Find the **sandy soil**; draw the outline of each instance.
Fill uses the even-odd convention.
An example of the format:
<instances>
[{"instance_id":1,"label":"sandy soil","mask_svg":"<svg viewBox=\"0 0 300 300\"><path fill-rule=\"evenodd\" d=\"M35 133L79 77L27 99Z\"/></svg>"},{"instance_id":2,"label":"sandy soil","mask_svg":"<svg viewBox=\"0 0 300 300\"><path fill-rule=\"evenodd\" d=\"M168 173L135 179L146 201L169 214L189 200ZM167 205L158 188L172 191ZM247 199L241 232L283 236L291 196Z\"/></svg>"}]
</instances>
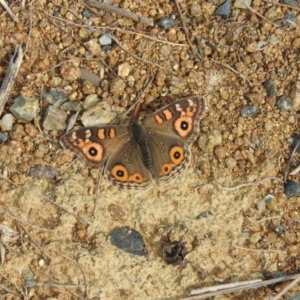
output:
<instances>
[{"instance_id":1,"label":"sandy soil","mask_svg":"<svg viewBox=\"0 0 300 300\"><path fill-rule=\"evenodd\" d=\"M0 5L0 78L4 77L8 64L8 54L12 53L16 44L21 44L26 51L21 69L2 115L8 112L13 99L21 94L39 99L42 89L56 88L65 92L71 100L83 102L87 95L96 94L109 105L109 110L118 112L119 123L127 122L120 114L130 107L151 74L155 79L142 95L142 117L179 98L190 95L203 95L207 102L207 109L201 124L200 134L192 149L193 158L189 168L170 184L146 192L120 190L106 183L99 170L87 168L67 150L61 149L55 144L64 131L45 131L40 122L49 103L43 102L38 116L31 123L14 119L13 130L5 132L9 142L0 145L0 168L2 176L0 187L0 223L16 231L20 237L14 242L8 241L2 229L2 264L0 268L0 299L181 299L189 296L191 289L235 281L263 278L262 271L296 273L299 268L299 197L289 198L283 194L282 181L290 153L289 138L298 133L298 104L294 86L299 79L300 17L299 10L264 1L253 1L250 9L233 8L231 17L226 22L213 14L217 6L211 2L199 1L200 7L190 0L180 3L189 39L193 44L193 51L189 48L184 29L174 1L115 1L114 5L156 20L166 16L173 16L177 21L176 26L164 31L156 25L152 27L103 11L98 15L93 11L89 17L83 17L85 6L81 1L38 1L25 1L25 8L14 2L12 9L20 21L14 22ZM113 246L110 241L110 234L114 229L127 225L140 232L145 241L145 250L150 254L146 258L129 254ZM171 239L178 240L183 236L189 253L186 267L167 265L161 256L161 237L172 224ZM66 63L75 67L80 66L101 77L108 84L97 87L88 83L70 79L62 68ZM117 46L108 52L90 49L87 43L98 38L109 27L124 48ZM268 299L285 286L280 284L275 290L264 288L221 296L214 299ZM27 175L29 168L36 164L55 167L59 172L55 179L33 178ZM282 95L293 97L294 110L283 113L276 106L277 98ZM296 14L296 26L284 26L280 22L288 10ZM268 96L262 84L268 78L278 86L276 95ZM247 105L255 105L259 110L258 114L245 118L241 116L241 109ZM204 59L200 59L196 52L195 38L200 38ZM223 188L253 182L264 178L260 183L229 190ZM269 193L275 198L266 207L260 205ZM203 211L210 211L206 218L195 219ZM283 234L275 233L279 225L283 227ZM60 20L52 17L58 11ZM124 62L129 73L123 73ZM82 126L79 115L77 126ZM295 288L288 295L295 293L299 289ZM297 175L289 178L297 181Z\"/></svg>"}]
</instances>

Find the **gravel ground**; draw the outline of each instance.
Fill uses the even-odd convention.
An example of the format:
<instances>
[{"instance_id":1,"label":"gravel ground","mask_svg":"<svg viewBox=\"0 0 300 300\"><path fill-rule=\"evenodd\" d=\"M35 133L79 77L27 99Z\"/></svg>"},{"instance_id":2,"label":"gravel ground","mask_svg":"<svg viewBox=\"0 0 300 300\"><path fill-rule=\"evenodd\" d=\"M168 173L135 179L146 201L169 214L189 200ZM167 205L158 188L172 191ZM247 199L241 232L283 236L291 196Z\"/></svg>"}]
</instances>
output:
<instances>
[{"instance_id":1,"label":"gravel ground","mask_svg":"<svg viewBox=\"0 0 300 300\"><path fill-rule=\"evenodd\" d=\"M53 1L38 0L16 2L10 7L19 20L14 22L4 8L0 5L0 81L5 77L10 57L18 43L23 46L24 58L19 73L1 117L9 112L15 98L21 95L38 100L38 111L32 121L24 121L14 116L12 130L2 130L9 140L0 145L1 194L0 199L1 258L0 277L0 299L181 299L189 296L192 289L236 281L265 278L263 272L293 274L299 270L300 259L299 254L299 197L287 197L283 192L283 179L291 152L289 138L298 134L298 124L300 100L300 8L263 0L249 1L247 9L238 0L231 4L230 16L225 20L214 14L219 5L211 1L179 1L180 14L174 1L115 1L112 5L128 10L135 16L140 15L154 20L153 26L102 10L86 7L82 1ZM88 109L90 98L99 99L101 115L113 123L125 124L129 120L125 114L139 96L142 103L141 119L163 106L185 96L201 95L206 99L207 109L200 125L200 134L192 148L192 162L186 171L168 185L146 191L124 191L112 186L101 176L101 170L88 168L69 151L58 148L58 141L66 129L47 127L44 122L48 108L54 106L43 99L42 95L52 88L66 94L71 108L81 108L75 127L92 121L82 113ZM148 257L129 254L112 245L110 235L114 229L128 225L142 235ZM184 239L188 253L186 266L169 265L162 259L161 248L162 237L171 225L169 240ZM268 287L221 296L214 299L269 299L287 284L281 284L272 289ZM29 170L33 165L51 166L56 173L52 178L36 178ZM98 40L107 30L114 35L117 44L108 51L102 51ZM156 24L162 17L171 17L164 22L172 26L165 30ZM68 121L76 113L67 109L62 115ZM299 290L295 287L286 294L291 296ZM298 174L288 177L297 182ZM54 117L61 112L55 109ZM293 160L292 169L298 165Z\"/></svg>"}]
</instances>

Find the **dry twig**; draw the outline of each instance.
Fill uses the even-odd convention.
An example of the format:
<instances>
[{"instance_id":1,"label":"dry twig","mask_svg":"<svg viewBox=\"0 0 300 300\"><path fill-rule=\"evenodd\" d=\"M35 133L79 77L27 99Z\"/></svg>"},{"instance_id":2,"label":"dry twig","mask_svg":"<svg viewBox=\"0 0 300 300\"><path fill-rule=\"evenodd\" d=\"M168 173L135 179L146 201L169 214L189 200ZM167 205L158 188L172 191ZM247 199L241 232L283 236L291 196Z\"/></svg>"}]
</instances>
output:
<instances>
[{"instance_id":1,"label":"dry twig","mask_svg":"<svg viewBox=\"0 0 300 300\"><path fill-rule=\"evenodd\" d=\"M192 52L194 53L196 52L196 53L200 60L204 60L203 59L201 55L198 51L193 51L195 50L194 49L188 36L189 33L184 20L183 17L180 6L178 2L178 0L175 0L175 3L180 17L182 22L183 27L187 41L188 44Z\"/></svg>"},{"instance_id":2,"label":"dry twig","mask_svg":"<svg viewBox=\"0 0 300 300\"><path fill-rule=\"evenodd\" d=\"M148 26L154 26L154 22L153 19L147 18L142 16L138 14L135 14L127 10L117 7L110 5L106 3L102 3L97 1L89 0L85 1L86 4L94 7L96 7L103 10L128 18L134 21L143 23Z\"/></svg>"},{"instance_id":3,"label":"dry twig","mask_svg":"<svg viewBox=\"0 0 300 300\"><path fill-rule=\"evenodd\" d=\"M300 279L300 274L291 275L273 279L267 280L255 280L245 281L233 283L229 283L228 285L224 284L209 288L211 289L207 293L207 288L201 289L191 290L191 294L195 296L185 298L180 300L193 300L204 299L219 295L222 295L244 290L253 289L266 286L277 283L288 281L293 279L297 279L297 282L292 284L295 285ZM203 289L204 291L205 294L203 294Z\"/></svg>"},{"instance_id":4,"label":"dry twig","mask_svg":"<svg viewBox=\"0 0 300 300\"><path fill-rule=\"evenodd\" d=\"M23 53L22 49L20 45L16 45L15 51L12 57L6 74L3 81L0 91L0 116L1 114L8 97L8 95L10 92L14 83L20 67L23 59Z\"/></svg>"},{"instance_id":5,"label":"dry twig","mask_svg":"<svg viewBox=\"0 0 300 300\"><path fill-rule=\"evenodd\" d=\"M4 0L0 0L0 2L4 8L8 13L13 20L15 22L19 22L19 19L17 17L11 10L7 4Z\"/></svg>"},{"instance_id":6,"label":"dry twig","mask_svg":"<svg viewBox=\"0 0 300 300\"><path fill-rule=\"evenodd\" d=\"M233 191L243 187L250 186L254 186L259 184L265 181L270 180L277 180L283 183L284 181L282 179L272 176L262 179L258 180L257 180L253 182L245 183L232 187L225 187L221 185L218 181L215 181L219 188L224 190Z\"/></svg>"}]
</instances>

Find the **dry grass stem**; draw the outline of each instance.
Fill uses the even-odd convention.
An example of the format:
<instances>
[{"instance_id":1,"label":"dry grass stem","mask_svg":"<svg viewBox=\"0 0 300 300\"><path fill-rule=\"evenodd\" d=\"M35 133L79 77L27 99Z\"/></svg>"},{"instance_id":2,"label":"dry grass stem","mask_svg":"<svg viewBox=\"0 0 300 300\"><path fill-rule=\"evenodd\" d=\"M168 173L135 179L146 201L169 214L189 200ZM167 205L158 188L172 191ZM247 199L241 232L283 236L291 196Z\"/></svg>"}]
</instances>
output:
<instances>
[{"instance_id":1,"label":"dry grass stem","mask_svg":"<svg viewBox=\"0 0 300 300\"><path fill-rule=\"evenodd\" d=\"M220 287L223 289L219 290L218 288L219 286L216 286L214 287L216 290L203 294L202 289L193 290L192 289L191 294L196 296L184 298L180 300L192 300L205 299L216 296L221 295L227 294L235 292L240 291L251 289L255 289L261 287L267 286L273 284L288 281L293 279L297 279L300 280L300 274L294 274L296 275L291 275L283 277L267 280L254 280L239 282L232 284L233 283L227 284L231 287L226 287L227 285L225 284L220 285ZM202 295L199 295L200 292Z\"/></svg>"},{"instance_id":2,"label":"dry grass stem","mask_svg":"<svg viewBox=\"0 0 300 300\"><path fill-rule=\"evenodd\" d=\"M271 300L278 300L286 293L297 284L300 280L300 275L299 277L295 279L280 292Z\"/></svg>"},{"instance_id":3,"label":"dry grass stem","mask_svg":"<svg viewBox=\"0 0 300 300\"><path fill-rule=\"evenodd\" d=\"M9 94L12 88L19 70L23 60L23 51L20 45L16 45L15 51L10 61L7 72L3 80L0 90L0 116L1 116L4 106L8 98L8 94Z\"/></svg>"},{"instance_id":4,"label":"dry grass stem","mask_svg":"<svg viewBox=\"0 0 300 300\"><path fill-rule=\"evenodd\" d=\"M8 13L13 20L15 22L19 22L19 19L17 17L11 10L7 4L4 0L0 0L0 2L1 4Z\"/></svg>"},{"instance_id":5,"label":"dry grass stem","mask_svg":"<svg viewBox=\"0 0 300 300\"><path fill-rule=\"evenodd\" d=\"M221 185L218 181L215 181L219 188L223 190L232 191L239 189L243 187L250 186L255 186L260 184L265 181L270 180L277 180L283 183L284 181L280 178L272 176L261 179L259 179L253 182L248 183L244 183L236 186L234 187L225 187Z\"/></svg>"},{"instance_id":6,"label":"dry grass stem","mask_svg":"<svg viewBox=\"0 0 300 300\"><path fill-rule=\"evenodd\" d=\"M201 55L198 51L195 51L194 50L193 45L192 45L190 40L188 36L189 33L184 20L183 17L180 6L178 2L178 0L175 0L175 5L176 3L177 10L181 19L182 23L186 38L188 44L192 52L194 53L196 52L196 53L200 60L204 60L203 59Z\"/></svg>"},{"instance_id":7,"label":"dry grass stem","mask_svg":"<svg viewBox=\"0 0 300 300\"><path fill-rule=\"evenodd\" d=\"M154 22L153 19L147 18L142 16L138 14L136 14L124 9L110 5L110 4L103 3L96 1L90 0L86 0L85 3L90 6L99 8L99 9L107 11L111 13L123 16L137 22L140 22L148 26L154 26Z\"/></svg>"}]
</instances>

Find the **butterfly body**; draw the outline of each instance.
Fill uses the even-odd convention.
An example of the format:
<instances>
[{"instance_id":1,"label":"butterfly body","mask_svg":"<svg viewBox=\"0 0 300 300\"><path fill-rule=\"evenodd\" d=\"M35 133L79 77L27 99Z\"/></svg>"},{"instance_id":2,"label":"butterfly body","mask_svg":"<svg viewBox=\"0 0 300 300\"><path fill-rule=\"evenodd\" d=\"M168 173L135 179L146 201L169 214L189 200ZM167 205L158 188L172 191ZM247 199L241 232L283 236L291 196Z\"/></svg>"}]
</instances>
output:
<instances>
[{"instance_id":1,"label":"butterfly body","mask_svg":"<svg viewBox=\"0 0 300 300\"><path fill-rule=\"evenodd\" d=\"M73 132L65 134L61 139L61 143L63 147L71 150L84 162L90 166L95 167L104 166L104 174L108 181L121 188L134 189L146 189L156 184L165 184L182 172L187 166L190 160L191 155L190 146L199 133L199 122L205 110L205 100L201 97L194 96L178 100L162 108L150 115L144 121L139 122L136 117L132 117L129 126L113 125L107 125L82 128Z\"/></svg>"}]
</instances>

